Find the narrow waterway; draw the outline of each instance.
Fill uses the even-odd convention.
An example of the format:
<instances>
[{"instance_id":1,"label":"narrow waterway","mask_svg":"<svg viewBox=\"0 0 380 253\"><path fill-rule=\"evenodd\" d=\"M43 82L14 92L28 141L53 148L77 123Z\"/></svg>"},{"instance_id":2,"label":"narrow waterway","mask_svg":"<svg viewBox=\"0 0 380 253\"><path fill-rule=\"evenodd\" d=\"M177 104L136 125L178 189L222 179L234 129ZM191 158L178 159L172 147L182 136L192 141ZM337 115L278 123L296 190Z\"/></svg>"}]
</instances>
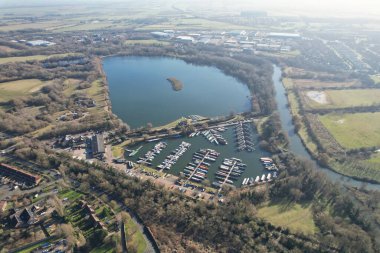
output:
<instances>
[{"instance_id":1,"label":"narrow waterway","mask_svg":"<svg viewBox=\"0 0 380 253\"><path fill-rule=\"evenodd\" d=\"M296 133L292 120L292 116L290 110L288 106L288 101L285 89L282 83L281 78L282 71L279 67L274 65L273 82L275 87L276 95L275 96L277 104L283 130L287 133L290 141L289 148L295 154L308 160L319 170L323 171L331 180L336 181L352 186L359 187L363 185L363 181L356 180L346 176L337 173L331 170L319 166L315 160L311 156L306 149L302 142L300 138ZM366 183L368 189L373 189L380 190L380 184Z\"/></svg>"}]
</instances>

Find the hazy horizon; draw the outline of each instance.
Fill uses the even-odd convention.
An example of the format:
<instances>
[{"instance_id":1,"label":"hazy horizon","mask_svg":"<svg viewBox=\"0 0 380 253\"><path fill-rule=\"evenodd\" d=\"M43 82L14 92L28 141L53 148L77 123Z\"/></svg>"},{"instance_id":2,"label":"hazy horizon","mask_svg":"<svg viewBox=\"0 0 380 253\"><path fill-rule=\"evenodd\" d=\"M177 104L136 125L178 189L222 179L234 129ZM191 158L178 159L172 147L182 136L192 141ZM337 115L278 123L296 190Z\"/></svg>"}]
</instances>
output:
<instances>
[{"instance_id":1,"label":"hazy horizon","mask_svg":"<svg viewBox=\"0 0 380 253\"><path fill-rule=\"evenodd\" d=\"M291 0L268 0L264 1L260 0L195 0L188 1L182 0L138 0L140 1L130 0L60 0L52 2L47 0L32 0L25 2L17 2L10 0L1 0L0 7L7 8L29 6L37 5L40 6L54 6L70 4L84 4L89 5L118 3L118 5L123 4L131 4L135 7L139 5L149 8L150 4L156 5L161 5L166 7L175 6L184 10L196 12L207 12L214 11L230 13L237 12L244 10L257 10L266 11L270 14L288 16L288 15L297 16L326 17L380 18L380 0L325 0L313 1Z\"/></svg>"}]
</instances>

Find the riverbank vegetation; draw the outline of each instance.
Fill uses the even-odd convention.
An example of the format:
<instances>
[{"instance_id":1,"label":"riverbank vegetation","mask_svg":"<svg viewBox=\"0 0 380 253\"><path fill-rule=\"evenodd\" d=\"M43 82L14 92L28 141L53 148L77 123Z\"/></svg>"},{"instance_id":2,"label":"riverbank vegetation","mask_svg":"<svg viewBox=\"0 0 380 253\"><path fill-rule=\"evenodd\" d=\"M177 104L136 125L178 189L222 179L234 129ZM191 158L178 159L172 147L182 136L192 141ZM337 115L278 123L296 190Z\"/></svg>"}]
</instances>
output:
<instances>
[{"instance_id":1,"label":"riverbank vegetation","mask_svg":"<svg viewBox=\"0 0 380 253\"><path fill-rule=\"evenodd\" d=\"M377 114L380 110L378 90L372 80L368 80L368 75L360 74L349 74L343 71L312 68L309 63L302 67L286 59L282 59L288 63L283 72L283 83L286 89L290 107L293 117L293 122L298 133L307 149L320 164L348 176L374 182L380 182L379 169L372 163L366 161L376 154L373 153L380 148L380 144L377 140L378 127Z\"/></svg>"},{"instance_id":2,"label":"riverbank vegetation","mask_svg":"<svg viewBox=\"0 0 380 253\"><path fill-rule=\"evenodd\" d=\"M175 91L179 91L183 89L183 83L179 80L173 77L171 77L167 78L167 79L171 85L173 90Z\"/></svg>"}]
</instances>

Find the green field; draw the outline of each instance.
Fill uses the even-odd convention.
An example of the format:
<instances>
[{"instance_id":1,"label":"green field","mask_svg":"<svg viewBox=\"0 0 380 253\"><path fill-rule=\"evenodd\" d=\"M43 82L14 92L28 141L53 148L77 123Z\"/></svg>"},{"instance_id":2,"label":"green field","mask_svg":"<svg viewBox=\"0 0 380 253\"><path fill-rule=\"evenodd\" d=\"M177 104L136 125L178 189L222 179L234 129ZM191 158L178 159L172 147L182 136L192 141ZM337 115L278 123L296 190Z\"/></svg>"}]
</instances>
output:
<instances>
[{"instance_id":1,"label":"green field","mask_svg":"<svg viewBox=\"0 0 380 253\"><path fill-rule=\"evenodd\" d=\"M266 220L274 225L286 228L293 232L301 232L307 234L313 234L318 230L313 220L311 206L302 206L299 204L290 204L288 203L284 204L268 204L258 208L258 216Z\"/></svg>"},{"instance_id":2,"label":"green field","mask_svg":"<svg viewBox=\"0 0 380 253\"><path fill-rule=\"evenodd\" d=\"M0 102L5 102L15 98L21 97L37 91L45 84L43 81L36 79L24 79L26 80L21 80L8 82L0 83Z\"/></svg>"},{"instance_id":3,"label":"green field","mask_svg":"<svg viewBox=\"0 0 380 253\"><path fill-rule=\"evenodd\" d=\"M52 55L38 55L28 56L16 57L12 57L0 58L0 64L4 64L14 62L22 62L35 60L39 61L47 59L51 57L61 57L69 55L67 54L54 54Z\"/></svg>"},{"instance_id":4,"label":"green field","mask_svg":"<svg viewBox=\"0 0 380 253\"><path fill-rule=\"evenodd\" d=\"M303 92L303 97L306 102L308 106L314 109L325 108L345 108L365 106L380 105L380 89L352 89L350 90L326 90L321 93L325 95L326 99L325 103L315 101L309 97L307 92Z\"/></svg>"},{"instance_id":5,"label":"green field","mask_svg":"<svg viewBox=\"0 0 380 253\"><path fill-rule=\"evenodd\" d=\"M342 146L348 149L352 149L364 147L369 147L380 146L380 111L375 113L366 113L344 114L329 114L318 117L322 123L338 142Z\"/></svg>"}]
</instances>

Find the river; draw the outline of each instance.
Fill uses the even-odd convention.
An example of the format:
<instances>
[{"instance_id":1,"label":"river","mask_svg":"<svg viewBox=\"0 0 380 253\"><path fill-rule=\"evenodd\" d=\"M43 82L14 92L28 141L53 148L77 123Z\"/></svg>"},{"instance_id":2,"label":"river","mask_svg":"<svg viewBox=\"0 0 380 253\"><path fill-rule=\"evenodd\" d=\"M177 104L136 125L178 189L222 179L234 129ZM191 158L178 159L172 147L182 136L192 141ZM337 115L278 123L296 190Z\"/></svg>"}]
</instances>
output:
<instances>
[{"instance_id":1,"label":"river","mask_svg":"<svg viewBox=\"0 0 380 253\"><path fill-rule=\"evenodd\" d=\"M281 81L281 70L278 66L274 66L273 81L275 87L276 95L276 100L281 121L282 128L288 135L290 143L289 144L289 148L292 152L301 157L308 160L319 170L326 174L329 178L335 182L340 182L351 186L360 187L363 185L363 181L357 180L337 173L329 169L323 168L316 163L316 162L307 151L300 138L296 132L292 120L292 116L290 110L288 106L288 101L285 89ZM380 184L366 183L367 189L380 190Z\"/></svg>"}]
</instances>

